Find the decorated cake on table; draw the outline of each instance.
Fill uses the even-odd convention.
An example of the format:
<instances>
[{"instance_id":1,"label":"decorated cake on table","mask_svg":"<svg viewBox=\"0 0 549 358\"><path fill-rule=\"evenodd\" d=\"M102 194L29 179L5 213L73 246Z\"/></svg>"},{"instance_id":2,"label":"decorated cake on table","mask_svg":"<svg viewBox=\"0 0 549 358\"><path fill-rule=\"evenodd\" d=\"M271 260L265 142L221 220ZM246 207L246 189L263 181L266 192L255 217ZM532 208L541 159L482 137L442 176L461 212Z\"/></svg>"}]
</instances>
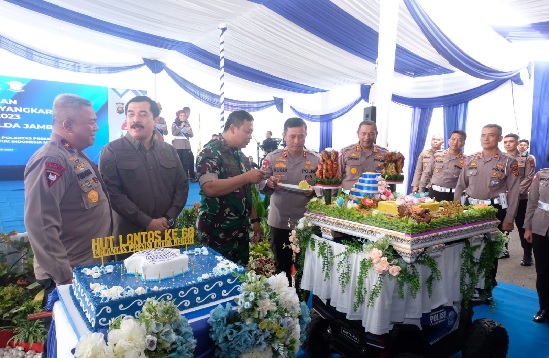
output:
<instances>
[{"instance_id":1,"label":"decorated cake on table","mask_svg":"<svg viewBox=\"0 0 549 358\"><path fill-rule=\"evenodd\" d=\"M136 316L147 298L152 297L158 299L175 300L175 304L180 311L195 310L205 308L209 310L221 303L233 300L240 292L240 281L233 273L245 273L245 268L226 259L211 249L204 247L199 247L182 253L177 249L161 248L139 252L124 261L113 262L102 266L87 266L74 268L71 295L83 319L91 331L107 328L110 320L120 315Z\"/></svg>"},{"instance_id":2,"label":"decorated cake on table","mask_svg":"<svg viewBox=\"0 0 549 358\"><path fill-rule=\"evenodd\" d=\"M357 183L356 182L350 190L350 195L353 200L359 200L365 197L373 197L377 194L379 194L379 183L377 178L380 174L373 172L367 172L362 174Z\"/></svg>"},{"instance_id":3,"label":"decorated cake on table","mask_svg":"<svg viewBox=\"0 0 549 358\"><path fill-rule=\"evenodd\" d=\"M124 266L127 273L131 274L135 273L143 279L147 278L150 280L161 280L168 277L172 277L175 273L180 274L188 270L189 256L181 253L179 249L159 248L160 249L147 250L135 253L124 261Z\"/></svg>"}]
</instances>

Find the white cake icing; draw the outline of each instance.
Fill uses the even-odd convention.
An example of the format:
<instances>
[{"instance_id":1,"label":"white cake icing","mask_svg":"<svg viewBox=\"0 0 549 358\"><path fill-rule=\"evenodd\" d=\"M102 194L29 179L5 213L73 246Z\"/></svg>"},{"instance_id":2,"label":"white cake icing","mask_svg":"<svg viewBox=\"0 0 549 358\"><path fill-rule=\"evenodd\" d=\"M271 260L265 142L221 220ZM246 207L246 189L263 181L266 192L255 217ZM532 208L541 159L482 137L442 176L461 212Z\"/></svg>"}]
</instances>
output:
<instances>
[{"instance_id":1,"label":"white cake icing","mask_svg":"<svg viewBox=\"0 0 549 358\"><path fill-rule=\"evenodd\" d=\"M148 280L155 280L167 278L172 278L173 275L178 274L187 270L189 261L188 255L184 254L181 254L179 249L159 248L160 249L155 249L143 251L136 253L124 260L124 263L127 274L133 275L136 271L139 276Z\"/></svg>"}]
</instances>

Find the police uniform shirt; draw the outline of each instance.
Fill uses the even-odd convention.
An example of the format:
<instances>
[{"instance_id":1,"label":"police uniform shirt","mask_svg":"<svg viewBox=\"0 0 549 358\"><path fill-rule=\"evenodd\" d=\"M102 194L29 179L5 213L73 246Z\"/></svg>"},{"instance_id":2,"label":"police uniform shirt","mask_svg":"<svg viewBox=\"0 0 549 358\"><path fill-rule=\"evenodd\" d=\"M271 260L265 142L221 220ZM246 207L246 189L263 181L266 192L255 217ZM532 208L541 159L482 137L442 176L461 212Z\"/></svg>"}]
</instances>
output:
<instances>
[{"instance_id":1,"label":"police uniform shirt","mask_svg":"<svg viewBox=\"0 0 549 358\"><path fill-rule=\"evenodd\" d=\"M535 175L535 160L532 155L523 156L521 152L517 152L517 155L513 157L517 160L520 180L520 200L524 200L528 199L528 193L532 180Z\"/></svg>"},{"instance_id":2,"label":"police uniform shirt","mask_svg":"<svg viewBox=\"0 0 549 358\"><path fill-rule=\"evenodd\" d=\"M412 187L420 187L422 175L425 169L427 169L435 151L435 150L431 148L424 151L419 155L416 166L414 174L412 181ZM427 186L422 188L430 187L430 182L427 181Z\"/></svg>"},{"instance_id":3,"label":"police uniform shirt","mask_svg":"<svg viewBox=\"0 0 549 358\"><path fill-rule=\"evenodd\" d=\"M174 122L172 125L172 134L175 138L171 141L175 149L191 149L190 142L188 138L193 138L193 133L192 128L188 122L185 126L182 121L179 126Z\"/></svg>"},{"instance_id":4,"label":"police uniform shirt","mask_svg":"<svg viewBox=\"0 0 549 358\"><path fill-rule=\"evenodd\" d=\"M464 156L461 151L458 155L452 156L448 150L437 150L431 159L429 164L423 172L419 187L426 188L428 184L435 185L447 188L455 188L460 174L464 164Z\"/></svg>"},{"instance_id":5,"label":"police uniform shirt","mask_svg":"<svg viewBox=\"0 0 549 358\"><path fill-rule=\"evenodd\" d=\"M66 281L72 278L72 267L90 264L98 261L93 258L92 249L92 239L111 235L112 229L111 211L105 188L95 164L82 152L75 149L64 139L56 134L51 134L51 141L40 148L29 160L26 166L24 178L25 188L25 209L24 222L34 254L34 265L36 279L52 279L58 284Z\"/></svg>"},{"instance_id":6,"label":"police uniform shirt","mask_svg":"<svg viewBox=\"0 0 549 358\"><path fill-rule=\"evenodd\" d=\"M342 149L338 159L339 172L341 173L342 179L342 185L343 189L347 190L351 189L363 172L372 172L381 173L385 166L385 155L388 150L377 145L373 146L372 150L363 151L360 144L353 144Z\"/></svg>"},{"instance_id":7,"label":"police uniform shirt","mask_svg":"<svg viewBox=\"0 0 549 358\"><path fill-rule=\"evenodd\" d=\"M485 156L480 152L474 154L466 157L464 165L457 183L454 195L454 200L460 201L462 192L466 192L469 197L482 200L488 200L497 198L499 194L507 192L507 201L508 207L506 211L506 216L504 221L512 223L515 218L518 206L520 186L518 166L516 159L503 153L498 149L496 153L492 156Z\"/></svg>"},{"instance_id":8,"label":"police uniform shirt","mask_svg":"<svg viewBox=\"0 0 549 358\"><path fill-rule=\"evenodd\" d=\"M305 149L300 156L294 157L290 155L287 149L277 149L267 155L263 162L263 168L266 172L266 178L274 177L278 178L281 183L297 185L300 181L305 180L311 185L314 185L315 173L318 165L319 157L313 152ZM266 185L267 180L263 180L258 185L258 189L265 194L272 194L270 202L270 208L268 218L268 224L273 227L281 229L288 229L294 227L305 212L305 207L308 202L313 196L307 196L302 193L296 193L281 189L273 190Z\"/></svg>"},{"instance_id":9,"label":"police uniform shirt","mask_svg":"<svg viewBox=\"0 0 549 358\"><path fill-rule=\"evenodd\" d=\"M185 205L188 194L188 181L176 151L170 144L152 139L152 146L147 150L140 141L135 140L129 133L124 137L108 143L102 150L100 158L100 171L104 179L112 203L114 227L113 232L115 236L138 232L143 232L153 219L167 216L176 219Z\"/></svg>"},{"instance_id":10,"label":"police uniform shirt","mask_svg":"<svg viewBox=\"0 0 549 358\"><path fill-rule=\"evenodd\" d=\"M538 202L541 202L545 204L549 204L549 169L546 168L539 171L534 177L531 184L524 224L524 229L530 229L535 234L543 236L547 236L549 229L549 212L538 207Z\"/></svg>"}]
</instances>

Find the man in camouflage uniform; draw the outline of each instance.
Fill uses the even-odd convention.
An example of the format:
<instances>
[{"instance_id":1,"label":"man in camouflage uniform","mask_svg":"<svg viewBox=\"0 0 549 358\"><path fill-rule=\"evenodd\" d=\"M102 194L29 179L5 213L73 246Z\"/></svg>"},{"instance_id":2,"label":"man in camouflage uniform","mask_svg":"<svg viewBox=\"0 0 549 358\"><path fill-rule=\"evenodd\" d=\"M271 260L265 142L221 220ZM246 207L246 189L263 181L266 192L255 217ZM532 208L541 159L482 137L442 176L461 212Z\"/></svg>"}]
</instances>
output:
<instances>
[{"instance_id":1,"label":"man in camouflage uniform","mask_svg":"<svg viewBox=\"0 0 549 358\"><path fill-rule=\"evenodd\" d=\"M523 250L523 257L520 264L523 266L532 266L532 244L525 240L524 235L525 230L523 227L527 206L529 189L535 174L535 160L531 155L523 156L521 152L518 151L519 139L518 135L510 133L504 137L504 147L508 155L515 158L517 160L520 180L520 189L519 202L515 221ZM507 248L502 257L503 258L509 258L510 256Z\"/></svg>"},{"instance_id":2,"label":"man in camouflage uniform","mask_svg":"<svg viewBox=\"0 0 549 358\"><path fill-rule=\"evenodd\" d=\"M338 160L340 173L343 179L342 186L344 190L350 190L357 181L363 172L373 172L380 173L385 167L384 160L387 149L375 144L378 133L376 123L369 120L365 120L360 123L357 132L359 142L348 146L342 149Z\"/></svg>"},{"instance_id":3,"label":"man in camouflage uniform","mask_svg":"<svg viewBox=\"0 0 549 358\"><path fill-rule=\"evenodd\" d=\"M454 200L454 191L464 163L463 146L465 145L466 133L461 130L454 130L449 140L449 148L445 150L440 150L436 151L428 166L423 172L419 186L423 188L427 187L427 183L431 183L429 190L429 196L439 201L443 200L450 201Z\"/></svg>"},{"instance_id":4,"label":"man in camouflage uniform","mask_svg":"<svg viewBox=\"0 0 549 358\"><path fill-rule=\"evenodd\" d=\"M253 206L252 199L251 184L258 184L264 177L264 171L250 168L249 160L240 149L247 146L252 138L253 128L253 118L247 111L235 111L229 115L225 124L224 131L219 140L208 142L197 158L197 170L200 186L201 203L199 211L198 229L201 233L204 244L211 247L229 259L239 264L246 265L249 259L249 221L253 226L254 235L253 240L259 240L261 234L260 223Z\"/></svg>"},{"instance_id":5,"label":"man in camouflage uniform","mask_svg":"<svg viewBox=\"0 0 549 358\"><path fill-rule=\"evenodd\" d=\"M275 257L275 265L276 273L285 272L291 285L292 250L290 248L289 236L292 230L305 212L305 206L311 198L313 191L304 193L300 192L292 192L276 186L278 183L291 184L295 185L304 180L310 185L314 185L315 172L318 165L319 158L315 153L304 148L307 131L306 123L300 118L289 118L284 125L283 137L287 148L276 150L267 155L263 163L263 168L266 173L266 179L258 183L258 189L263 193L271 196L268 220L271 236L271 247Z\"/></svg>"},{"instance_id":6,"label":"man in camouflage uniform","mask_svg":"<svg viewBox=\"0 0 549 358\"><path fill-rule=\"evenodd\" d=\"M433 156L436 151L441 149L444 141L443 137L440 135L433 135L431 141L431 148L423 151L419 156L417 162L414 174L412 181L412 193L423 192L430 187L430 182L426 182L427 187L421 187L421 179L423 171L427 168Z\"/></svg>"},{"instance_id":7,"label":"man in camouflage uniform","mask_svg":"<svg viewBox=\"0 0 549 358\"><path fill-rule=\"evenodd\" d=\"M509 232L514 228L514 221L519 203L520 182L518 166L516 159L501 152L498 147L498 143L503 139L501 126L494 124L488 124L482 128L481 141L482 151L471 155L466 158L454 194L454 200L461 201L463 193L465 202L472 205L481 204L493 205L498 211L496 216L500 223L498 230ZM496 285L497 259L494 264L494 270L489 274Z\"/></svg>"}]
</instances>

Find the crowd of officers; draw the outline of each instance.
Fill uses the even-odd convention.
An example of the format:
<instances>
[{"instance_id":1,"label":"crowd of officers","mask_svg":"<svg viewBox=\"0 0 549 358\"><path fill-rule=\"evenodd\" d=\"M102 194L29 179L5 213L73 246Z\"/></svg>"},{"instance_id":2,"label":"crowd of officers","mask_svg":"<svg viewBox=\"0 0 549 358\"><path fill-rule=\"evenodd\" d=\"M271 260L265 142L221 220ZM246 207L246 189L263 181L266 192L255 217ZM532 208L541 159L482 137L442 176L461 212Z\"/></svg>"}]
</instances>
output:
<instances>
[{"instance_id":1,"label":"crowd of officers","mask_svg":"<svg viewBox=\"0 0 549 358\"><path fill-rule=\"evenodd\" d=\"M160 113L157 103L146 96L137 96L125 105L128 134L103 147L99 168L82 152L94 143L97 130L97 118L90 101L66 93L57 97L53 107L54 124L51 141L36 152L30 160L25 171L25 224L35 256L35 268L37 279L48 291L57 285L71 283L73 267L95 263L88 243L90 238L172 228L187 199L189 181L195 174L183 164L190 161L189 148L175 148L154 136ZM285 272L291 282L292 253L288 235L302 217L314 191L291 190L279 184L296 184L304 180L314 186L319 157L317 153L306 149L307 125L301 118L291 118L285 121L282 136L284 149L271 148L259 168L252 168L252 162L241 152L252 140L254 117L246 111L235 111L228 116L222 133L214 140L209 141L196 158L196 177L199 183L201 200L197 225L204 243L235 262L246 265L249 259L249 242L258 240L261 234L260 221L254 207L252 197L253 185L259 192L272 196L268 217L271 247L274 253L276 272ZM455 200L470 204L488 204L497 208L501 231L511 231L517 223L524 252L522 266L532 266L532 248L536 259L537 283L541 309L536 316L535 321L545 321L549 302L549 261L537 258L549 256L547 233L549 226L549 170L542 170L535 176L535 161L514 133L503 137L500 125L490 124L482 128L481 139L482 151L466 156L462 152L467 135L458 129L451 133L448 149L442 149L443 139L439 136L432 137L431 148L420 155L412 184L414 192L427 190L436 200ZM378 132L375 122L367 120L360 123L357 130L358 141L342 149L338 161L344 191L350 189L363 172L382 172L387 149L376 144ZM180 133L178 140L188 140L192 133L185 123L191 111L186 109L179 113L176 126ZM506 153L501 152L498 145L503 139Z\"/></svg>"}]
</instances>

